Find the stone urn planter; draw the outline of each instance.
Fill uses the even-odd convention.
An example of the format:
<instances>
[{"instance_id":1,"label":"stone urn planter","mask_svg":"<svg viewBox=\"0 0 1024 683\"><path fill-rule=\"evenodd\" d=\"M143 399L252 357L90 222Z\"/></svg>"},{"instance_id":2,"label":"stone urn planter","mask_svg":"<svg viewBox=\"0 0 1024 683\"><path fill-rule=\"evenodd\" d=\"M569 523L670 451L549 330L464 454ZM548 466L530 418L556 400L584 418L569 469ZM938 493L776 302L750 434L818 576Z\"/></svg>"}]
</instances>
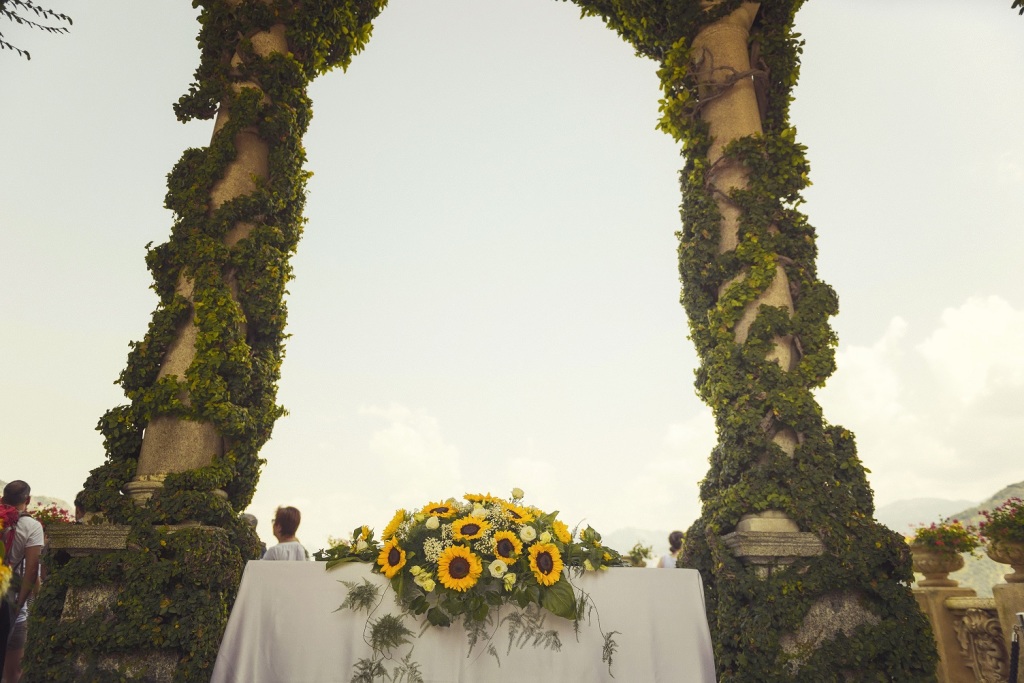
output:
<instances>
[{"instance_id":1,"label":"stone urn planter","mask_svg":"<svg viewBox=\"0 0 1024 683\"><path fill-rule=\"evenodd\" d=\"M918 581L919 587L955 587L959 585L958 581L947 578L949 573L959 570L964 566L964 558L958 553L946 550L941 550L918 544L912 544L910 548L913 562L913 570L926 576L923 580Z\"/></svg>"},{"instance_id":2,"label":"stone urn planter","mask_svg":"<svg viewBox=\"0 0 1024 683\"><path fill-rule=\"evenodd\" d=\"M992 540L986 547L986 553L994 562L1011 565L1014 571L1004 576L1006 583L1024 583L1024 542Z\"/></svg>"}]
</instances>

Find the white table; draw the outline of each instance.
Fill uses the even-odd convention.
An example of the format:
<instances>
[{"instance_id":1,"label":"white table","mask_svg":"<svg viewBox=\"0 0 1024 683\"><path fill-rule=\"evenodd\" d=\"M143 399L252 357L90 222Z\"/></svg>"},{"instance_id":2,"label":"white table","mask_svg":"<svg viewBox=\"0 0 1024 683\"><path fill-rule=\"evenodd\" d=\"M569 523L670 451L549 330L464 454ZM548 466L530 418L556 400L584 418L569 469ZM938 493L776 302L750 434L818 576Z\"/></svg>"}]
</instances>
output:
<instances>
[{"instance_id":1,"label":"white table","mask_svg":"<svg viewBox=\"0 0 1024 683\"><path fill-rule=\"evenodd\" d=\"M545 628L558 630L563 647L557 652L538 646L513 647L509 653L506 626L500 627L492 639L502 663L499 665L480 643L470 653L464 629L458 625L448 628L431 627L411 642L413 660L419 663L425 683L461 683L543 681L642 683L715 683L713 656L700 576L695 570L618 568L585 575L573 580L591 595L601 618L582 623L578 640L569 621L546 613ZM362 583L364 577L387 588L386 580L361 563L346 564L326 572L324 563L255 561L247 563L210 683L346 683L352 678L354 662L372 653L364 638L368 615L347 610L335 612L349 591L341 581ZM602 659L603 632L618 631L611 675ZM386 592L374 618L397 611L391 591ZM406 625L418 634L419 625L408 617ZM411 648L407 645L396 653L399 661Z\"/></svg>"}]
</instances>

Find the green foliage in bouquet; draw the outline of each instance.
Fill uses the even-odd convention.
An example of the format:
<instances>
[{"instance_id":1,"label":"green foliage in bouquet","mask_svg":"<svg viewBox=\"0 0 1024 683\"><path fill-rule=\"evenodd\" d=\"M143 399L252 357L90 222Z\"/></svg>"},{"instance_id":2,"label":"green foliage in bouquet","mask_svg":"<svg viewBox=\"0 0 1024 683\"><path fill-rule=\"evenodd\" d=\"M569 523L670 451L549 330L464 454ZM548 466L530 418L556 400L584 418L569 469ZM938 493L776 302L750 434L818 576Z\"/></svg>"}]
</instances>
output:
<instances>
[{"instance_id":1,"label":"green foliage in bouquet","mask_svg":"<svg viewBox=\"0 0 1024 683\"><path fill-rule=\"evenodd\" d=\"M638 540L627 554L629 564L634 567L646 567L646 561L652 558L653 547L644 545Z\"/></svg>"},{"instance_id":2,"label":"green foliage in bouquet","mask_svg":"<svg viewBox=\"0 0 1024 683\"><path fill-rule=\"evenodd\" d=\"M1024 542L1024 501L1018 497L1009 499L991 511L982 511L983 520L979 525L980 534L986 539L992 541L1003 541Z\"/></svg>"},{"instance_id":3,"label":"green foliage in bouquet","mask_svg":"<svg viewBox=\"0 0 1024 683\"><path fill-rule=\"evenodd\" d=\"M980 541L973 527L969 526L965 527L958 519L943 519L937 524L933 522L928 526L922 526L916 529L912 540L912 545L939 551L945 551L956 553L974 552L980 546Z\"/></svg>"}]
</instances>

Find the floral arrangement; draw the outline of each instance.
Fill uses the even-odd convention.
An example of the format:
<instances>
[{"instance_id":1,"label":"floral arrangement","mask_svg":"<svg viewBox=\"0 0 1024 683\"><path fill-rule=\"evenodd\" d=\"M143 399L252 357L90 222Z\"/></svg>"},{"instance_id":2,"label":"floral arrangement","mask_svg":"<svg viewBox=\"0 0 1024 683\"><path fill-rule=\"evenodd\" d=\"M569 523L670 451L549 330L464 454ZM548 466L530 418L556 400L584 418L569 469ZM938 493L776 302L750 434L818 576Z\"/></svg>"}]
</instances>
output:
<instances>
[{"instance_id":1,"label":"floral arrangement","mask_svg":"<svg viewBox=\"0 0 1024 683\"><path fill-rule=\"evenodd\" d=\"M485 494L466 494L463 501L452 498L428 504L417 510L398 510L377 541L367 525L354 529L350 540L333 541L332 547L313 554L330 569L341 563L357 561L373 564L372 570L388 579L404 617L388 615L368 622L368 640L373 656L356 661L353 680L421 680L418 662L412 661L412 650L402 659L393 650L409 644L415 633L404 624L405 615L425 616L427 625L448 626L461 618L471 649L479 642L486 642L485 651L500 664L500 654L491 641L499 624L508 626L508 650L528 644L558 651L562 645L557 632L544 625L543 610L574 621L575 628L594 606L588 593L575 590L570 576L625 564L619 553L602 545L600 534L591 527L572 530L557 517L557 512L547 513L522 503L523 490L516 488L508 500ZM371 612L380 599L378 587L364 580L363 584L343 582L350 590L340 609ZM603 632L602 661L611 669L616 646L615 631ZM499 611L505 604L520 608L501 616Z\"/></svg>"},{"instance_id":2,"label":"floral arrangement","mask_svg":"<svg viewBox=\"0 0 1024 683\"><path fill-rule=\"evenodd\" d=\"M553 513L547 513L522 503L523 491L515 488L508 500L485 494L466 494L462 502L453 498L429 503L416 511L398 510L377 541L366 526L355 529L351 542L343 542L317 554L317 559L326 560L328 569L344 561L374 561L373 571L387 576L401 605L412 614L425 616L431 625L446 626L459 617L480 622L486 620L490 608L510 602L523 608L535 604L563 618L578 620L578 601L565 569L579 572L599 570L622 564L620 554L602 545L600 534L591 527L573 531Z\"/></svg>"},{"instance_id":3,"label":"floral arrangement","mask_svg":"<svg viewBox=\"0 0 1024 683\"><path fill-rule=\"evenodd\" d=\"M51 505L30 510L29 514L45 528L54 524L74 523L74 520L69 511L59 507L52 503Z\"/></svg>"},{"instance_id":4,"label":"floral arrangement","mask_svg":"<svg viewBox=\"0 0 1024 683\"><path fill-rule=\"evenodd\" d=\"M988 541L1009 541L1024 542L1024 502L1018 496L1007 500L991 511L982 511L983 520L979 525L979 532Z\"/></svg>"},{"instance_id":5,"label":"floral arrangement","mask_svg":"<svg viewBox=\"0 0 1024 683\"><path fill-rule=\"evenodd\" d=\"M911 540L911 544L929 549L954 553L974 552L981 543L972 526L965 526L957 519L943 519L937 524L933 522L928 527L922 526L917 528Z\"/></svg>"}]
</instances>

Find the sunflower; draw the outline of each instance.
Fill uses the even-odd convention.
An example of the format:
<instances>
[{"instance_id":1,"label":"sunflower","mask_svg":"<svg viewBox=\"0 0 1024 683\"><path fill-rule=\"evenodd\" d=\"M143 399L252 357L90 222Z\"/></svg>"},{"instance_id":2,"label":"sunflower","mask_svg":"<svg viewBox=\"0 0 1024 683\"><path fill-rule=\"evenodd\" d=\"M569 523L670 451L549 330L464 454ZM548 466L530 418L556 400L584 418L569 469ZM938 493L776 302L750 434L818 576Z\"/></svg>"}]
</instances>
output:
<instances>
[{"instance_id":1,"label":"sunflower","mask_svg":"<svg viewBox=\"0 0 1024 683\"><path fill-rule=\"evenodd\" d=\"M511 560L517 557L522 551L522 543L515 533L508 531L499 531L494 534L493 548L495 556L504 560Z\"/></svg>"},{"instance_id":2,"label":"sunflower","mask_svg":"<svg viewBox=\"0 0 1024 683\"><path fill-rule=\"evenodd\" d=\"M447 518L453 516L458 512L454 505L447 501L445 502L430 503L421 510L422 515L435 516L443 518Z\"/></svg>"},{"instance_id":3,"label":"sunflower","mask_svg":"<svg viewBox=\"0 0 1024 683\"><path fill-rule=\"evenodd\" d=\"M457 520L452 524L453 538L457 541L478 539L491 527L490 523L478 517L470 516Z\"/></svg>"},{"instance_id":4,"label":"sunflower","mask_svg":"<svg viewBox=\"0 0 1024 683\"><path fill-rule=\"evenodd\" d=\"M515 522L521 524L533 521L534 517L529 511L522 507L503 501L501 502L502 507L511 519Z\"/></svg>"},{"instance_id":5,"label":"sunflower","mask_svg":"<svg viewBox=\"0 0 1024 683\"><path fill-rule=\"evenodd\" d=\"M437 577L446 588L461 592L468 590L476 584L482 572L482 564L479 558L464 546L453 545L443 552L438 562Z\"/></svg>"},{"instance_id":6,"label":"sunflower","mask_svg":"<svg viewBox=\"0 0 1024 683\"><path fill-rule=\"evenodd\" d=\"M387 524L382 533L381 540L386 541L393 536L394 536L400 526L405 520L405 510L400 509L395 514L391 521Z\"/></svg>"},{"instance_id":7,"label":"sunflower","mask_svg":"<svg viewBox=\"0 0 1024 683\"><path fill-rule=\"evenodd\" d=\"M465 500L475 503L482 503L482 504L502 501L500 499L489 494L470 494L468 493L464 495Z\"/></svg>"},{"instance_id":8,"label":"sunflower","mask_svg":"<svg viewBox=\"0 0 1024 683\"><path fill-rule=\"evenodd\" d=\"M381 572L389 579L395 576L406 563L406 554L404 550L399 547L397 542L393 537L386 542L377 558L377 563L382 567Z\"/></svg>"},{"instance_id":9,"label":"sunflower","mask_svg":"<svg viewBox=\"0 0 1024 683\"><path fill-rule=\"evenodd\" d=\"M555 536L562 544L569 544L572 539L572 535L567 526L567 525L559 520L554 520L552 523L552 528Z\"/></svg>"},{"instance_id":10,"label":"sunflower","mask_svg":"<svg viewBox=\"0 0 1024 683\"><path fill-rule=\"evenodd\" d=\"M529 563L532 571L539 584L550 587L560 579L563 568L563 563L558 548L552 543L537 543L529 548L530 559Z\"/></svg>"}]
</instances>

